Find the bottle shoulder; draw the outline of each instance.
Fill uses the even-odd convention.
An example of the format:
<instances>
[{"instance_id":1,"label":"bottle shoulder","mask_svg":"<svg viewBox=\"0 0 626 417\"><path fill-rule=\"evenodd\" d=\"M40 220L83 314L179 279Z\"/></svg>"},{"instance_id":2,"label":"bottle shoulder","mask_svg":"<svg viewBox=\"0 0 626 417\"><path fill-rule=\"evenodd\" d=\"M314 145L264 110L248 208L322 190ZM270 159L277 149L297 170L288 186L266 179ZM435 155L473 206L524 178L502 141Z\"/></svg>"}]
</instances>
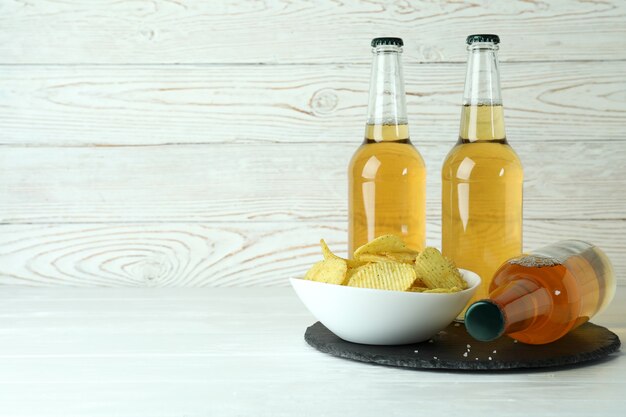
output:
<instances>
[{"instance_id":1,"label":"bottle shoulder","mask_svg":"<svg viewBox=\"0 0 626 417\"><path fill-rule=\"evenodd\" d=\"M423 157L419 151L412 143L388 142L377 142L375 143L363 143L354 153L351 160L351 165L365 163L369 160L374 157L386 163L411 163L425 166Z\"/></svg>"},{"instance_id":2,"label":"bottle shoulder","mask_svg":"<svg viewBox=\"0 0 626 417\"><path fill-rule=\"evenodd\" d=\"M490 178L515 179L522 180L523 176L523 167L520 158L514 150L508 143L488 142L474 142L470 143L457 143L449 152L444 161L442 169L442 178L458 178L467 179Z\"/></svg>"},{"instance_id":3,"label":"bottle shoulder","mask_svg":"<svg viewBox=\"0 0 626 417\"><path fill-rule=\"evenodd\" d=\"M374 178L381 175L385 176L389 175L410 176L414 175L426 177L426 168L424 160L418 150L410 143L384 142L378 142L376 143L364 143L357 149L353 155L349 165L349 172L352 177Z\"/></svg>"}]
</instances>

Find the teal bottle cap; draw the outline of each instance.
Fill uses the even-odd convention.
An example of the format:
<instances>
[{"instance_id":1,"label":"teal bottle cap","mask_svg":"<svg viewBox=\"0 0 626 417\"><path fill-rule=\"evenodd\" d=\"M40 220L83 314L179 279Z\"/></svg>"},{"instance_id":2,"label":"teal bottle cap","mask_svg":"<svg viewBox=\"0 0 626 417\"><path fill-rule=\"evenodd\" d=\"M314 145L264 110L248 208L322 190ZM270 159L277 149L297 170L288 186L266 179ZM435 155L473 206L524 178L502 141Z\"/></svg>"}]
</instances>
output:
<instances>
[{"instance_id":1,"label":"teal bottle cap","mask_svg":"<svg viewBox=\"0 0 626 417\"><path fill-rule=\"evenodd\" d=\"M474 338L480 341L489 341L497 339L504 333L505 325L504 316L499 306L487 300L480 300L471 305L466 312L465 317L465 326L469 334Z\"/></svg>"}]
</instances>

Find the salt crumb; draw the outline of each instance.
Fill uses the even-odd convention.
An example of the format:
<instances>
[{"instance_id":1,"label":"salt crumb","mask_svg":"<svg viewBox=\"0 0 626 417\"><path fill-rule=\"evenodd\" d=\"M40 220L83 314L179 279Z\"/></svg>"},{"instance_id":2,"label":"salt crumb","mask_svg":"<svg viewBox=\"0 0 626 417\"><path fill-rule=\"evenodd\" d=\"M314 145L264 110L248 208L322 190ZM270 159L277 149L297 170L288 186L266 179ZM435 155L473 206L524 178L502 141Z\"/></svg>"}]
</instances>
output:
<instances>
[{"instance_id":1,"label":"salt crumb","mask_svg":"<svg viewBox=\"0 0 626 417\"><path fill-rule=\"evenodd\" d=\"M468 352L464 352L466 353L463 353L463 357L467 357L468 356Z\"/></svg>"},{"instance_id":2,"label":"salt crumb","mask_svg":"<svg viewBox=\"0 0 626 417\"><path fill-rule=\"evenodd\" d=\"M497 351L495 350L493 350L494 355Z\"/></svg>"},{"instance_id":3,"label":"salt crumb","mask_svg":"<svg viewBox=\"0 0 626 417\"><path fill-rule=\"evenodd\" d=\"M476 360L478 360L477 356L475 359Z\"/></svg>"},{"instance_id":4,"label":"salt crumb","mask_svg":"<svg viewBox=\"0 0 626 417\"><path fill-rule=\"evenodd\" d=\"M418 350L415 350L414 353L418 353Z\"/></svg>"},{"instance_id":5,"label":"salt crumb","mask_svg":"<svg viewBox=\"0 0 626 417\"><path fill-rule=\"evenodd\" d=\"M491 361L492 359L491 355L490 357L487 358Z\"/></svg>"},{"instance_id":6,"label":"salt crumb","mask_svg":"<svg viewBox=\"0 0 626 417\"><path fill-rule=\"evenodd\" d=\"M513 341L514 343L518 343L518 341L514 339Z\"/></svg>"},{"instance_id":7,"label":"salt crumb","mask_svg":"<svg viewBox=\"0 0 626 417\"><path fill-rule=\"evenodd\" d=\"M430 338L429 343L433 343L434 342L432 338L431 340Z\"/></svg>"},{"instance_id":8,"label":"salt crumb","mask_svg":"<svg viewBox=\"0 0 626 417\"><path fill-rule=\"evenodd\" d=\"M454 326L456 327L460 327L460 323L455 323Z\"/></svg>"},{"instance_id":9,"label":"salt crumb","mask_svg":"<svg viewBox=\"0 0 626 417\"><path fill-rule=\"evenodd\" d=\"M556 290L555 289L554 294L558 296L558 294L559 296L561 292L560 291L560 290Z\"/></svg>"},{"instance_id":10,"label":"salt crumb","mask_svg":"<svg viewBox=\"0 0 626 417\"><path fill-rule=\"evenodd\" d=\"M468 343L466 347L469 349L471 348L471 345L469 344Z\"/></svg>"},{"instance_id":11,"label":"salt crumb","mask_svg":"<svg viewBox=\"0 0 626 417\"><path fill-rule=\"evenodd\" d=\"M433 356L433 359L437 360L439 358L437 356Z\"/></svg>"}]
</instances>

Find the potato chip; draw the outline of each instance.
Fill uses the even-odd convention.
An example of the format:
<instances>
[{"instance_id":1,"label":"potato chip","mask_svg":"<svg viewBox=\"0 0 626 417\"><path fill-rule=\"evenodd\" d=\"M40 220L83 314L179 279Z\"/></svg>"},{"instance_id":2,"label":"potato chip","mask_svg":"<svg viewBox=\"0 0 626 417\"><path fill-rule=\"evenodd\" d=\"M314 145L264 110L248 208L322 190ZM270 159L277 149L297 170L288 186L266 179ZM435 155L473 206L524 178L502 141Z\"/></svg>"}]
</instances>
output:
<instances>
[{"instance_id":1,"label":"potato chip","mask_svg":"<svg viewBox=\"0 0 626 417\"><path fill-rule=\"evenodd\" d=\"M378 262L369 264L358 269L351 277L347 284L348 286L386 290L405 291L411 287L416 278L415 269L411 266L406 264L390 262Z\"/></svg>"},{"instance_id":2,"label":"potato chip","mask_svg":"<svg viewBox=\"0 0 626 417\"><path fill-rule=\"evenodd\" d=\"M424 282L419 279L419 277L417 277L417 272L416 274L416 278L412 285L412 287L421 287L428 288Z\"/></svg>"},{"instance_id":3,"label":"potato chip","mask_svg":"<svg viewBox=\"0 0 626 417\"><path fill-rule=\"evenodd\" d=\"M406 245L399 236L391 235L386 235L380 236L362 246L355 250L354 255L354 259L360 260L360 256L364 254L380 254L386 252L403 252L407 251Z\"/></svg>"},{"instance_id":4,"label":"potato chip","mask_svg":"<svg viewBox=\"0 0 626 417\"><path fill-rule=\"evenodd\" d=\"M320 239L320 244L322 252L324 259L331 259L338 258L338 256L333 253L330 249L326 243L324 239Z\"/></svg>"},{"instance_id":5,"label":"potato chip","mask_svg":"<svg viewBox=\"0 0 626 417\"><path fill-rule=\"evenodd\" d=\"M454 287L450 288L442 288L426 289L422 292L427 293L452 293L456 292L461 291L461 289L457 287Z\"/></svg>"},{"instance_id":6,"label":"potato chip","mask_svg":"<svg viewBox=\"0 0 626 417\"><path fill-rule=\"evenodd\" d=\"M403 252L388 252L384 253L385 257L398 262L409 263L411 264L414 263L417 256L420 253L416 251L409 251Z\"/></svg>"},{"instance_id":7,"label":"potato chip","mask_svg":"<svg viewBox=\"0 0 626 417\"><path fill-rule=\"evenodd\" d=\"M345 261L341 259L325 259L327 260L320 261L313 265L310 270L306 274L304 279L320 282L340 285L345 281L347 270L347 265Z\"/></svg>"},{"instance_id":8,"label":"potato chip","mask_svg":"<svg viewBox=\"0 0 626 417\"><path fill-rule=\"evenodd\" d=\"M372 254L367 253L360 256L359 259L362 262L389 262L392 260L391 259L387 257L382 255Z\"/></svg>"},{"instance_id":9,"label":"potato chip","mask_svg":"<svg viewBox=\"0 0 626 417\"><path fill-rule=\"evenodd\" d=\"M319 240L324 260L314 264L306 274L305 279L319 282L365 288L428 293L451 293L464 290L467 286L460 273L453 263L442 255L437 249L430 247L426 248L421 253L408 248L400 237L393 235L385 235L377 238L357 249L354 254L355 259L345 259L334 254L324 240Z\"/></svg>"},{"instance_id":10,"label":"potato chip","mask_svg":"<svg viewBox=\"0 0 626 417\"><path fill-rule=\"evenodd\" d=\"M406 291L411 292L424 292L428 291L428 288L426 287L416 286L412 286Z\"/></svg>"},{"instance_id":11,"label":"potato chip","mask_svg":"<svg viewBox=\"0 0 626 417\"><path fill-rule=\"evenodd\" d=\"M428 247L421 252L417 257L415 263L415 268L418 278L425 283L429 289L443 288L448 289L455 287L463 289L467 288L467 284L463 279L454 264L442 255L436 248Z\"/></svg>"},{"instance_id":12,"label":"potato chip","mask_svg":"<svg viewBox=\"0 0 626 417\"><path fill-rule=\"evenodd\" d=\"M369 264L365 263L364 264L358 267L352 268L348 268L346 275L346 278L343 285L348 285L349 281L353 275Z\"/></svg>"},{"instance_id":13,"label":"potato chip","mask_svg":"<svg viewBox=\"0 0 626 417\"><path fill-rule=\"evenodd\" d=\"M320 244L323 256L325 260L332 259L338 259L342 260L347 263L348 268L355 268L365 264L361 262L355 260L347 259L342 258L334 254L329 248L324 239L320 239Z\"/></svg>"},{"instance_id":14,"label":"potato chip","mask_svg":"<svg viewBox=\"0 0 626 417\"><path fill-rule=\"evenodd\" d=\"M359 261L352 259L344 259L344 260L347 264L348 268L357 268L367 264L367 262Z\"/></svg>"},{"instance_id":15,"label":"potato chip","mask_svg":"<svg viewBox=\"0 0 626 417\"><path fill-rule=\"evenodd\" d=\"M387 252L380 254L374 254L366 253L359 256L359 261L364 262L399 262L404 263L413 264L417 255L417 252L413 253L409 252Z\"/></svg>"}]
</instances>

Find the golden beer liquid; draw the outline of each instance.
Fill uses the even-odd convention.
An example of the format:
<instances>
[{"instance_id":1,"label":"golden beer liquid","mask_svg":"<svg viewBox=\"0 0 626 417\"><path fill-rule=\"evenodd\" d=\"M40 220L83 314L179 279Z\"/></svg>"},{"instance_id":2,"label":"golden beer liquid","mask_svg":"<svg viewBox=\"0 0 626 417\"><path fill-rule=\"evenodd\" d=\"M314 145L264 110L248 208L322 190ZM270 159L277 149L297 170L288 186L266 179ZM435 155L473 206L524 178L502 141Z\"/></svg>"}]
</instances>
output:
<instances>
[{"instance_id":1,"label":"golden beer liquid","mask_svg":"<svg viewBox=\"0 0 626 417\"><path fill-rule=\"evenodd\" d=\"M410 142L407 124L391 125L366 125L365 141L357 150L353 156L349 166L349 255L357 248L378 236L386 234L395 234L403 238L411 249L422 250L425 244L426 168L421 155Z\"/></svg>"},{"instance_id":2,"label":"golden beer liquid","mask_svg":"<svg viewBox=\"0 0 626 417\"><path fill-rule=\"evenodd\" d=\"M613 268L607 256L598 248L588 243L580 241L565 241L544 248L539 257L531 255L515 258L505 263L496 271L491 287L490 299L499 305L505 313L507 324L505 331L509 336L525 343L534 344L543 344L555 341L570 331L583 324L606 307L613 298L615 291L615 281Z\"/></svg>"},{"instance_id":3,"label":"golden beer liquid","mask_svg":"<svg viewBox=\"0 0 626 417\"><path fill-rule=\"evenodd\" d=\"M504 129L503 110L501 105L464 105L462 112L460 136L456 145L447 156L442 169L442 253L456 263L457 267L473 271L481 277L482 283L470 302L487 297L492 277L501 264L509 259L522 253L522 193L523 171L521 163L517 155L507 142Z\"/></svg>"}]
</instances>

